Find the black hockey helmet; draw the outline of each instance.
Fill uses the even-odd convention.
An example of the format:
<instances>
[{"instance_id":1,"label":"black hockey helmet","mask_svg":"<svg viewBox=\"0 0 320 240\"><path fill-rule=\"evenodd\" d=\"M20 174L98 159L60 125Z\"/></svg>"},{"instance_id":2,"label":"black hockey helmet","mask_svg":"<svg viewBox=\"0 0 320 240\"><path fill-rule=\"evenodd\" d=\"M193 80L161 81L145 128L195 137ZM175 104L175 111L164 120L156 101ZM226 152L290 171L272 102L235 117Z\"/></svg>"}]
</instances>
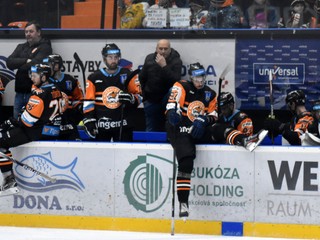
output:
<instances>
[{"instance_id":1,"label":"black hockey helmet","mask_svg":"<svg viewBox=\"0 0 320 240\"><path fill-rule=\"evenodd\" d=\"M301 105L305 105L305 100L306 100L304 92L301 90L294 90L290 92L289 92L286 97L286 104L287 104L295 103L297 106Z\"/></svg>"},{"instance_id":2,"label":"black hockey helmet","mask_svg":"<svg viewBox=\"0 0 320 240\"><path fill-rule=\"evenodd\" d=\"M101 52L104 57L108 57L106 56L110 55L114 54L119 56L120 58L121 56L121 52L117 45L113 43L109 43L111 44L106 44L106 45L102 50L102 52Z\"/></svg>"},{"instance_id":3,"label":"black hockey helmet","mask_svg":"<svg viewBox=\"0 0 320 240\"><path fill-rule=\"evenodd\" d=\"M301 3L305 6L303 7L306 7L306 4L304 0L293 0L290 5L291 8L293 8L296 4Z\"/></svg>"},{"instance_id":4,"label":"black hockey helmet","mask_svg":"<svg viewBox=\"0 0 320 240\"><path fill-rule=\"evenodd\" d=\"M220 99L220 106L225 106L231 103L233 104L235 103L233 95L229 92L221 92Z\"/></svg>"},{"instance_id":5,"label":"black hockey helmet","mask_svg":"<svg viewBox=\"0 0 320 240\"><path fill-rule=\"evenodd\" d=\"M51 67L49 65L41 64L37 64L33 66L32 66L30 71L32 74L32 72L40 74L41 78L43 76L47 76L46 77L47 80L51 75Z\"/></svg>"},{"instance_id":6,"label":"black hockey helmet","mask_svg":"<svg viewBox=\"0 0 320 240\"><path fill-rule=\"evenodd\" d=\"M200 76L206 76L206 72L203 66L198 62L196 63L190 64L189 71L188 69L188 73L191 77Z\"/></svg>"},{"instance_id":7,"label":"black hockey helmet","mask_svg":"<svg viewBox=\"0 0 320 240\"><path fill-rule=\"evenodd\" d=\"M210 0L211 4L212 4L216 6L221 6L227 1L225 0Z\"/></svg>"},{"instance_id":8,"label":"black hockey helmet","mask_svg":"<svg viewBox=\"0 0 320 240\"><path fill-rule=\"evenodd\" d=\"M43 63L48 65L50 62L54 67L54 64L58 64L59 66L59 68L60 70L63 64L63 61L61 56L58 54L52 54L47 57L48 58L43 59Z\"/></svg>"}]
</instances>

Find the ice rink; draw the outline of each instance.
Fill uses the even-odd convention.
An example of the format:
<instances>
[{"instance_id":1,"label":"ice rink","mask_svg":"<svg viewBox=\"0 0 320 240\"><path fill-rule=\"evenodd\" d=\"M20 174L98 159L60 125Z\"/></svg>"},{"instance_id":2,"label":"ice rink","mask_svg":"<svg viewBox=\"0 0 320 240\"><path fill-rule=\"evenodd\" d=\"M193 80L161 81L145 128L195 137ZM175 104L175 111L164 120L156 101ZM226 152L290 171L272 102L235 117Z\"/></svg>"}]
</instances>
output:
<instances>
[{"instance_id":1,"label":"ice rink","mask_svg":"<svg viewBox=\"0 0 320 240\"><path fill-rule=\"evenodd\" d=\"M0 240L151 240L155 239L164 240L172 239L183 240L200 240L223 239L238 240L242 239L255 240L288 240L288 238L269 238L247 237L240 237L218 236L200 235L196 235L176 234L172 237L170 234L160 233L131 232L111 231L86 230L64 229L35 228L15 227L0 227Z\"/></svg>"}]
</instances>

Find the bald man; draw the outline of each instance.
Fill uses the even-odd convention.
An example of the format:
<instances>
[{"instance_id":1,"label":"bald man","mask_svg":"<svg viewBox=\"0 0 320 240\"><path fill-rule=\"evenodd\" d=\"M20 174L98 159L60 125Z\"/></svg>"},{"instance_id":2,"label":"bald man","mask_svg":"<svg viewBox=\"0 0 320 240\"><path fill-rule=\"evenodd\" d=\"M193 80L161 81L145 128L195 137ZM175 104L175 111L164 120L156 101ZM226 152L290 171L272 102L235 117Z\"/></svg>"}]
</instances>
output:
<instances>
[{"instance_id":1,"label":"bald man","mask_svg":"<svg viewBox=\"0 0 320 240\"><path fill-rule=\"evenodd\" d=\"M155 52L146 56L144 64L139 75L139 79L141 84L142 90L146 124L146 131L165 131L165 108L169 94L169 90L175 82L181 80L182 61L178 52L172 48L169 40L165 39L160 39L157 44Z\"/></svg>"}]
</instances>

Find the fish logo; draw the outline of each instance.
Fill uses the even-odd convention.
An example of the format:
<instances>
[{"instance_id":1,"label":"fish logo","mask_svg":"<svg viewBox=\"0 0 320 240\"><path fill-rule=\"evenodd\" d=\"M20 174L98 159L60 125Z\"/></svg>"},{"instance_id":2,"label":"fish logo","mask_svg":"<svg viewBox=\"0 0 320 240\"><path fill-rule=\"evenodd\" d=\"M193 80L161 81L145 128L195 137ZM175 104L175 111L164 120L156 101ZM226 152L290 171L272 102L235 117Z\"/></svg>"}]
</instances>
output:
<instances>
[{"instance_id":1,"label":"fish logo","mask_svg":"<svg viewBox=\"0 0 320 240\"><path fill-rule=\"evenodd\" d=\"M21 162L27 164L37 170L58 179L54 184L48 181L42 177L31 171L27 171L17 165L15 168L16 175L16 179L18 183L20 188L27 190L31 192L46 192L59 189L69 189L77 191L83 191L85 187L81 180L75 172L75 168L77 164L78 158L76 157L75 159L65 166L61 166L53 162L51 152L49 152L41 155L37 154L31 155L21 160Z\"/></svg>"},{"instance_id":2,"label":"fish logo","mask_svg":"<svg viewBox=\"0 0 320 240\"><path fill-rule=\"evenodd\" d=\"M11 70L7 68L6 62L7 58L3 56L0 56L0 78L4 87L12 80L15 79L15 75L14 71Z\"/></svg>"}]
</instances>

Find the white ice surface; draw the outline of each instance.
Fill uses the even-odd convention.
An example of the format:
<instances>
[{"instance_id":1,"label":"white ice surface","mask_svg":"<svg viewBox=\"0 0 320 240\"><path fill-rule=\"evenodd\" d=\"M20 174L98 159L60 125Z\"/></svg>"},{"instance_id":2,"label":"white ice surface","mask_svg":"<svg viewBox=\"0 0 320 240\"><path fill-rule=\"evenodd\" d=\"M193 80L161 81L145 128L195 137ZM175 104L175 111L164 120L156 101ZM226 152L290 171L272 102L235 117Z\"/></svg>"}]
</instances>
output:
<instances>
[{"instance_id":1,"label":"white ice surface","mask_svg":"<svg viewBox=\"0 0 320 240\"><path fill-rule=\"evenodd\" d=\"M239 240L243 239L248 240L289 240L286 238L269 238L247 237L238 237L218 236L200 235L196 235L176 234L172 236L168 233L156 233L134 232L112 231L90 230L61 229L37 228L13 227L0 227L0 240L154 240L152 239L165 240L171 239L180 240L208 240L215 239L213 240L222 239Z\"/></svg>"}]
</instances>

